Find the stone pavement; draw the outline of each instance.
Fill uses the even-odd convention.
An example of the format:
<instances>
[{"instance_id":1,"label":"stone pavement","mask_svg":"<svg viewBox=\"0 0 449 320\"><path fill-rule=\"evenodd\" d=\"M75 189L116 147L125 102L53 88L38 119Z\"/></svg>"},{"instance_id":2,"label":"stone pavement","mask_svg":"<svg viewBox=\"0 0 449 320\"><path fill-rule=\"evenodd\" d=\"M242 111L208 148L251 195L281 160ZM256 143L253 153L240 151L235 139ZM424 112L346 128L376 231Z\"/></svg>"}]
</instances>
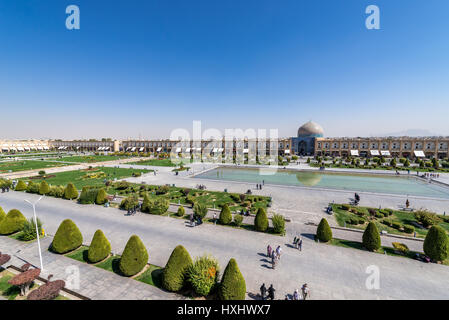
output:
<instances>
[{"instance_id":1,"label":"stone pavement","mask_svg":"<svg viewBox=\"0 0 449 320\"><path fill-rule=\"evenodd\" d=\"M68 288L92 299L111 300L158 300L181 299L181 296L163 291L153 286L142 283L133 279L119 276L113 273L91 265L77 261L67 257L49 252L47 249L50 245L53 237L46 237L41 240L41 244L43 256L44 272L41 273L41 277L46 279L49 274L54 274L53 280L60 279L65 280L66 284L71 283L70 278L74 274L72 268L76 267L80 275L79 288ZM0 251L11 255L11 259L4 267L11 265L20 267L27 262L36 267L40 267L37 242L28 243L24 243L5 236L0 236Z\"/></svg>"},{"instance_id":2,"label":"stone pavement","mask_svg":"<svg viewBox=\"0 0 449 320\"><path fill-rule=\"evenodd\" d=\"M70 218L76 223L82 232L86 243L89 243L97 229L101 228L111 243L113 252L121 253L127 241L132 234L137 234L143 241L149 252L149 261L154 264L164 266L175 246L179 244L184 245L193 258L209 253L217 258L223 271L230 258L235 258L243 275L246 279L248 298L254 297L262 283L273 284L277 290L277 297L282 300L284 295L292 292L306 282L311 286L311 299L449 299L449 267L435 264L427 264L407 258L389 256L317 243L312 240L313 228L300 223L292 224L293 232L302 233L304 240L302 253L291 247L292 235L284 237L209 224L191 228L186 225L184 220L138 213L134 216L125 216L123 211L92 205L80 205L75 202L45 197L37 206L37 215L43 221L46 232L53 235L63 219ZM6 210L16 208L20 210L29 218L32 214L32 208L25 203L24 199L34 200L39 196L25 193L11 192L0 195L0 205ZM282 245L283 253L280 263L274 271L264 254L269 243L273 246ZM380 288L376 290L367 289L365 283L368 276L366 272L368 266L378 266L380 273ZM105 276L101 273L85 282L95 281ZM12 250L2 248L5 253Z\"/></svg>"}]
</instances>

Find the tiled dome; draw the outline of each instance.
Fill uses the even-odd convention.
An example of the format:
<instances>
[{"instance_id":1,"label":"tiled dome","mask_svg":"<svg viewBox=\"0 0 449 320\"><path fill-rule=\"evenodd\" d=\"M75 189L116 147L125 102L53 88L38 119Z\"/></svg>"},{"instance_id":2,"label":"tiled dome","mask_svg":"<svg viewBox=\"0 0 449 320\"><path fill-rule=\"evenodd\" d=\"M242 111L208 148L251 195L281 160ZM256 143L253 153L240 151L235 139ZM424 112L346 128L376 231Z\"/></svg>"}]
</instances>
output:
<instances>
[{"instance_id":1,"label":"tiled dome","mask_svg":"<svg viewBox=\"0 0 449 320\"><path fill-rule=\"evenodd\" d=\"M317 136L321 137L324 135L324 131L322 127L316 123L311 121L310 121L302 125L298 130L298 137L315 136Z\"/></svg>"}]
</instances>

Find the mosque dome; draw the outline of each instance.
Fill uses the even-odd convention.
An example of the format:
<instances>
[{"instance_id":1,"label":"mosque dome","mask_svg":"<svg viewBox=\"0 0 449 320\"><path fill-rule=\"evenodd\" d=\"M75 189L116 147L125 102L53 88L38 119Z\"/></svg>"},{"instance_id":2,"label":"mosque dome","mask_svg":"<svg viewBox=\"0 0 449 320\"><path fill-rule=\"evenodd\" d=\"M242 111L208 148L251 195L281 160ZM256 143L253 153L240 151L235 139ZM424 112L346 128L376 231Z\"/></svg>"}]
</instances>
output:
<instances>
[{"instance_id":1,"label":"mosque dome","mask_svg":"<svg viewBox=\"0 0 449 320\"><path fill-rule=\"evenodd\" d=\"M310 136L321 137L324 135L324 131L322 127L318 124L312 121L310 121L302 125L298 130L298 137L305 137Z\"/></svg>"}]
</instances>

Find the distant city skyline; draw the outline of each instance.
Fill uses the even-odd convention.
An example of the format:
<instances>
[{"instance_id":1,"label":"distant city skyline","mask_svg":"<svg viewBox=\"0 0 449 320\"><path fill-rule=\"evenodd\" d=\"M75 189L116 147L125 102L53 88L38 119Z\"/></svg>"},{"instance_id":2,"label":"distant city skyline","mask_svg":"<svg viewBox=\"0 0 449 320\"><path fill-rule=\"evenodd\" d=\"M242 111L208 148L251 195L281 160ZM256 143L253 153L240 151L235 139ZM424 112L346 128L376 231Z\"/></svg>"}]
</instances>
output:
<instances>
[{"instance_id":1,"label":"distant city skyline","mask_svg":"<svg viewBox=\"0 0 449 320\"><path fill-rule=\"evenodd\" d=\"M449 43L447 39L449 2L444 0L413 4L406 0L340 1L285 0L279 3L270 0L218 1L199 0L192 2L180 1L96 1L76 0L69 3L56 0L40 1L14 1L0 0L0 38L2 42L0 53L0 107L2 111L1 138L17 139L34 138L68 139L110 138L117 139L155 139L168 138L172 130L180 127L192 131L192 121L201 120L204 129L215 128L223 131L227 128L279 129L279 137L292 137L303 123L312 120L323 126L326 137L372 137L404 132L427 132L431 135L449 136ZM372 3L380 8L381 30L367 30L365 26L365 8ZM66 8L70 3L79 6L81 19L80 30L67 30L65 26Z\"/></svg>"}]
</instances>

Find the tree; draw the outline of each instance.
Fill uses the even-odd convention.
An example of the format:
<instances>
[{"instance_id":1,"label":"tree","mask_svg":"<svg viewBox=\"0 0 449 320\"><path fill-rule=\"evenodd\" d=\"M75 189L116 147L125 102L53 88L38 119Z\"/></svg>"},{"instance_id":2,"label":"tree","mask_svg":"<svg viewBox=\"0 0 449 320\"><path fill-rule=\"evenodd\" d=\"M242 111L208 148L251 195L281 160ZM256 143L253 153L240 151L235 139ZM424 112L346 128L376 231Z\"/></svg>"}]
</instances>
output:
<instances>
[{"instance_id":1,"label":"tree","mask_svg":"<svg viewBox=\"0 0 449 320\"><path fill-rule=\"evenodd\" d=\"M107 257L108 257L111 251L111 247L110 243L102 231L103 230L97 230L94 235L91 243L88 250L88 259L91 263L95 263L103 260Z\"/></svg>"},{"instance_id":2,"label":"tree","mask_svg":"<svg viewBox=\"0 0 449 320\"><path fill-rule=\"evenodd\" d=\"M46 181L45 180L41 182L39 188L39 194L42 195L47 195L50 191L50 187Z\"/></svg>"},{"instance_id":3,"label":"tree","mask_svg":"<svg viewBox=\"0 0 449 320\"><path fill-rule=\"evenodd\" d=\"M381 241L380 237L379 232L375 224L371 221L367 226L364 232L362 239L363 246L368 250L371 251L375 251L379 249L381 245Z\"/></svg>"},{"instance_id":4,"label":"tree","mask_svg":"<svg viewBox=\"0 0 449 320\"><path fill-rule=\"evenodd\" d=\"M78 198L78 191L76 188L73 184L74 183L68 183L68 184L65 189L64 194L64 199L72 200Z\"/></svg>"},{"instance_id":5,"label":"tree","mask_svg":"<svg viewBox=\"0 0 449 320\"><path fill-rule=\"evenodd\" d=\"M278 214L273 214L272 219L273 229L275 233L283 235L285 234L285 220L283 216Z\"/></svg>"},{"instance_id":6,"label":"tree","mask_svg":"<svg viewBox=\"0 0 449 320\"><path fill-rule=\"evenodd\" d=\"M4 265L6 263L10 260L11 256L7 254L2 254L0 251L0 266Z\"/></svg>"},{"instance_id":7,"label":"tree","mask_svg":"<svg viewBox=\"0 0 449 320\"><path fill-rule=\"evenodd\" d=\"M107 201L108 203L108 199L106 191L102 188L98 191L97 196L95 202L98 205L104 205Z\"/></svg>"},{"instance_id":8,"label":"tree","mask_svg":"<svg viewBox=\"0 0 449 320\"><path fill-rule=\"evenodd\" d=\"M37 268L30 269L28 268L32 265L27 263L28 264L23 265L21 269L22 269L22 272L16 275L8 281L8 284L19 287L21 296L25 296L27 293L33 282L40 274L41 270Z\"/></svg>"},{"instance_id":9,"label":"tree","mask_svg":"<svg viewBox=\"0 0 449 320\"><path fill-rule=\"evenodd\" d=\"M219 217L219 223L225 225L227 225L231 223L232 221L232 215L228 205L226 204L225 203L222 207Z\"/></svg>"},{"instance_id":10,"label":"tree","mask_svg":"<svg viewBox=\"0 0 449 320\"><path fill-rule=\"evenodd\" d=\"M194 204L193 211L196 217L204 218L207 215L208 209L206 205L202 203L198 202L197 202Z\"/></svg>"},{"instance_id":11,"label":"tree","mask_svg":"<svg viewBox=\"0 0 449 320\"><path fill-rule=\"evenodd\" d=\"M231 258L228 263L223 274L219 290L219 296L221 300L245 300L246 290L246 283L238 267L236 260L233 258Z\"/></svg>"},{"instance_id":12,"label":"tree","mask_svg":"<svg viewBox=\"0 0 449 320\"><path fill-rule=\"evenodd\" d=\"M185 214L185 210L183 206L182 205L178 207L177 213L176 213L178 217L183 217Z\"/></svg>"},{"instance_id":13,"label":"tree","mask_svg":"<svg viewBox=\"0 0 449 320\"><path fill-rule=\"evenodd\" d=\"M182 245L178 245L173 251L164 269L163 273L163 277L162 284L165 289L169 291L176 292L182 289L186 283L186 275L188 268L192 265L192 261L191 257L186 249Z\"/></svg>"},{"instance_id":14,"label":"tree","mask_svg":"<svg viewBox=\"0 0 449 320\"><path fill-rule=\"evenodd\" d=\"M427 234L423 245L424 253L428 256L435 261L444 261L448 256L449 245L449 241L444 229L440 226L432 226Z\"/></svg>"},{"instance_id":15,"label":"tree","mask_svg":"<svg viewBox=\"0 0 449 320\"><path fill-rule=\"evenodd\" d=\"M332 238L332 231L326 219L324 218L322 218L317 228L317 232L316 235L318 239L322 242L327 242L331 240Z\"/></svg>"},{"instance_id":16,"label":"tree","mask_svg":"<svg viewBox=\"0 0 449 320\"><path fill-rule=\"evenodd\" d=\"M268 228L268 223L269 225L267 214L264 208L260 207L257 212L254 222L255 228L258 231L265 232Z\"/></svg>"},{"instance_id":17,"label":"tree","mask_svg":"<svg viewBox=\"0 0 449 320\"><path fill-rule=\"evenodd\" d=\"M83 238L81 232L73 221L69 219L65 219L60 225L53 239L51 247L54 252L62 254L72 251L76 249L82 245Z\"/></svg>"},{"instance_id":18,"label":"tree","mask_svg":"<svg viewBox=\"0 0 449 320\"><path fill-rule=\"evenodd\" d=\"M53 276L54 275L49 275L47 279L48 279L47 283L46 283L35 290L31 291L28 296L26 300L52 300L59 296L59 291L65 287L65 282L62 280L50 281L50 280Z\"/></svg>"},{"instance_id":19,"label":"tree","mask_svg":"<svg viewBox=\"0 0 449 320\"><path fill-rule=\"evenodd\" d=\"M397 164L396 158L392 158L390 162L390 166L394 168L398 165Z\"/></svg>"},{"instance_id":20,"label":"tree","mask_svg":"<svg viewBox=\"0 0 449 320\"><path fill-rule=\"evenodd\" d=\"M410 163L409 159L406 159L403 165L405 166L403 167L410 167Z\"/></svg>"},{"instance_id":21,"label":"tree","mask_svg":"<svg viewBox=\"0 0 449 320\"><path fill-rule=\"evenodd\" d=\"M27 220L26 219L20 211L16 209L11 209L8 213L4 219L0 222L0 234L5 235L13 234L14 233L22 230L24 225L25 224Z\"/></svg>"},{"instance_id":22,"label":"tree","mask_svg":"<svg viewBox=\"0 0 449 320\"><path fill-rule=\"evenodd\" d=\"M432 158L432 167L436 169L440 168L439 167L439 162L437 158Z\"/></svg>"},{"instance_id":23,"label":"tree","mask_svg":"<svg viewBox=\"0 0 449 320\"><path fill-rule=\"evenodd\" d=\"M142 204L141 209L142 212L149 212L151 204L151 201L148 194L146 192L144 195Z\"/></svg>"},{"instance_id":24,"label":"tree","mask_svg":"<svg viewBox=\"0 0 449 320\"><path fill-rule=\"evenodd\" d=\"M15 191L23 191L27 190L27 185L23 180L19 180L19 181L16 186L15 189Z\"/></svg>"},{"instance_id":25,"label":"tree","mask_svg":"<svg viewBox=\"0 0 449 320\"><path fill-rule=\"evenodd\" d=\"M132 276L140 272L145 266L148 262L148 254L147 250L142 242L138 236L135 235L131 236L126 245L120 260L119 267L121 272L126 276Z\"/></svg>"}]
</instances>

